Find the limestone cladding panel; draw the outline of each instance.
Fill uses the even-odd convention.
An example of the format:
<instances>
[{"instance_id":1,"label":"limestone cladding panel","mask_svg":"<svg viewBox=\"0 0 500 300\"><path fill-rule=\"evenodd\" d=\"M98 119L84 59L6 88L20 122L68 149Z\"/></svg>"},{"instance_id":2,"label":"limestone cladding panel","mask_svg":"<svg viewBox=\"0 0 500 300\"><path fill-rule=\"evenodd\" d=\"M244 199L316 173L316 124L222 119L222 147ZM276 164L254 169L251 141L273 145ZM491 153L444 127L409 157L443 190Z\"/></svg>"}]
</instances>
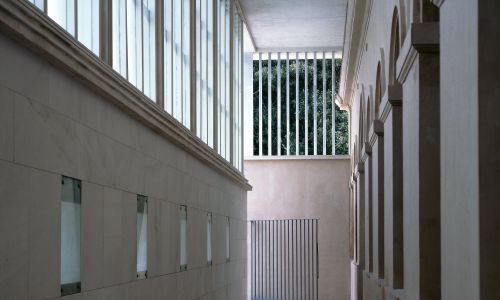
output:
<instances>
[{"instance_id":1,"label":"limestone cladding panel","mask_svg":"<svg viewBox=\"0 0 500 300\"><path fill-rule=\"evenodd\" d=\"M349 299L349 293L349 226L348 222L349 202L349 158L326 160L245 160L245 172L254 188L248 195L248 220L297 219L319 219L318 239L319 245L319 299Z\"/></svg>"},{"instance_id":2,"label":"limestone cladding panel","mask_svg":"<svg viewBox=\"0 0 500 300\"><path fill-rule=\"evenodd\" d=\"M246 226L246 191L238 184L137 121L72 77L61 71L39 56L0 33L0 56L3 60L0 75L0 189L0 241L0 299L52 299L60 296L60 184L61 174L82 180L81 243L81 293L65 297L65 299L244 299L246 274L246 244L242 243ZM149 205L148 240L148 280L136 280L136 200L138 194L148 196ZM188 271L178 273L179 253L178 209L180 204L188 205L189 245ZM206 212L214 212L214 261L212 266L206 266ZM225 262L225 216L231 219L231 261Z\"/></svg>"}]
</instances>

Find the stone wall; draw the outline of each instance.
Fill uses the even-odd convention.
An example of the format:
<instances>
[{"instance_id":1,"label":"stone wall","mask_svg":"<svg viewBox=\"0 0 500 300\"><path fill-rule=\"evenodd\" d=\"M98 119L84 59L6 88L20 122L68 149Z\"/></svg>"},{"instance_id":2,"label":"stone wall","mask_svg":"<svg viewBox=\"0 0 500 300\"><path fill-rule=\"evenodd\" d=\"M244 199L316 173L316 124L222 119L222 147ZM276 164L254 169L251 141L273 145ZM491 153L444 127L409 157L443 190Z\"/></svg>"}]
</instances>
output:
<instances>
[{"instance_id":1,"label":"stone wall","mask_svg":"<svg viewBox=\"0 0 500 300\"><path fill-rule=\"evenodd\" d=\"M0 195L0 299L50 299L60 297L60 255L61 175L82 180L81 247L81 293L63 298L79 299L246 299L246 191L230 179L215 171L125 113L118 107L85 86L41 57L8 38L0 34ZM137 194L149 196L148 248L148 279L136 281L136 198ZM179 272L179 204L188 206L188 270ZM213 264L208 267L206 259L206 212L213 212ZM225 260L225 216L230 216L230 261Z\"/></svg>"},{"instance_id":2,"label":"stone wall","mask_svg":"<svg viewBox=\"0 0 500 300\"><path fill-rule=\"evenodd\" d=\"M248 220L315 219L319 219L318 231L319 257L319 300L344 300L349 299L349 230L348 226L349 202L348 176L349 172L349 157L334 159L280 159L246 160L244 166L246 175L253 187L252 191L248 193Z\"/></svg>"},{"instance_id":3,"label":"stone wall","mask_svg":"<svg viewBox=\"0 0 500 300\"><path fill-rule=\"evenodd\" d=\"M357 207L352 218L357 238L353 251L351 278L356 278L352 288L353 299L492 299L500 297L498 282L500 276L500 243L493 233L500 229L498 216L500 191L497 183L499 179L499 123L493 113L498 111L500 91L498 87L500 59L492 53L498 52L499 22L495 15L499 8L498 1L440 0L394 0L373 2L353 1L349 11L340 99L351 106L351 126L352 172L351 176L352 206Z\"/></svg>"}]
</instances>

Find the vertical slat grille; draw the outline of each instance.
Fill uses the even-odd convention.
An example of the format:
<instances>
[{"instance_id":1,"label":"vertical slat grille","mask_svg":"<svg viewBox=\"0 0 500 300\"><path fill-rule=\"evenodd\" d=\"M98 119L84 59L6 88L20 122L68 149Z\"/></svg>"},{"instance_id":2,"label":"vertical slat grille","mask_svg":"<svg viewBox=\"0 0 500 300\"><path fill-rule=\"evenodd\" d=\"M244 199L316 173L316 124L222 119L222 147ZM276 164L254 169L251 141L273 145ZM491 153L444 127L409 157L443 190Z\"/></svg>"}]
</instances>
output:
<instances>
[{"instance_id":1,"label":"vertical slat grille","mask_svg":"<svg viewBox=\"0 0 500 300\"><path fill-rule=\"evenodd\" d=\"M318 219L302 219L298 220L259 220L251 221L251 300L269 300L318 299L318 279L319 275L318 252Z\"/></svg>"},{"instance_id":2,"label":"vertical slat grille","mask_svg":"<svg viewBox=\"0 0 500 300\"><path fill-rule=\"evenodd\" d=\"M335 105L336 93L338 89L337 74L340 70L340 62L332 52L316 52L300 53L278 52L276 53L255 53L254 58L254 95L253 138L253 147L252 152L254 156L323 155L348 154L347 147L347 141L344 137L347 133L347 119L344 112L340 112L339 121L336 125L336 111L341 109ZM335 139L340 139L341 143L337 147ZM336 147L342 149L337 152ZM335 131L339 131L337 136Z\"/></svg>"}]
</instances>

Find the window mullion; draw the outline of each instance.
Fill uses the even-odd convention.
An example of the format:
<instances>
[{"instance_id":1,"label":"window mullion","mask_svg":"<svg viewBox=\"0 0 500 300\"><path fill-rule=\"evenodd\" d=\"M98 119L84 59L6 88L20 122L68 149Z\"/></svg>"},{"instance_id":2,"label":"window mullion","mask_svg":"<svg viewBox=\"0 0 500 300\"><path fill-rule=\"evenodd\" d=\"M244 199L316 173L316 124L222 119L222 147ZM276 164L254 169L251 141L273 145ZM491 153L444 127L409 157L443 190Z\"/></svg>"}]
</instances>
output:
<instances>
[{"instance_id":1,"label":"window mullion","mask_svg":"<svg viewBox=\"0 0 500 300\"><path fill-rule=\"evenodd\" d=\"M155 68L156 72L155 71L156 77L149 80L156 80L156 102L161 108L165 109L164 88L164 43L163 39L164 21L164 0L155 0L155 50L155 66L150 66Z\"/></svg>"},{"instance_id":2,"label":"window mullion","mask_svg":"<svg viewBox=\"0 0 500 300\"><path fill-rule=\"evenodd\" d=\"M77 41L78 39L78 1L81 1L79 0L74 0L74 4L73 2L74 8L73 6L74 13L74 17L72 21L73 21L74 25L74 36ZM92 0L88 0L86 1L90 1Z\"/></svg>"},{"instance_id":3,"label":"window mullion","mask_svg":"<svg viewBox=\"0 0 500 300\"><path fill-rule=\"evenodd\" d=\"M100 50L99 55L101 60L102 60L109 65L112 66L112 62L113 60L112 56L113 50L113 46L117 47L120 45L113 45L112 30L112 0L100 0L100 10L99 17L100 15L99 30L99 44Z\"/></svg>"},{"instance_id":4,"label":"window mullion","mask_svg":"<svg viewBox=\"0 0 500 300\"><path fill-rule=\"evenodd\" d=\"M144 78L145 71L144 64L144 59L145 55L144 38L145 33L144 26L144 6L143 1L145 0L139 0L140 10L140 16L141 26L140 30L141 42L141 63L141 85L141 89L145 94L146 90Z\"/></svg>"},{"instance_id":5,"label":"window mullion","mask_svg":"<svg viewBox=\"0 0 500 300\"><path fill-rule=\"evenodd\" d=\"M189 77L190 78L189 82L190 96L188 101L190 101L190 123L191 131L196 135L198 134L197 125L197 112L198 108L196 98L197 93L196 84L196 66L197 62L196 51L197 44L196 35L196 0L189 0L189 34L189 43L190 47L189 52L189 68L190 72Z\"/></svg>"}]
</instances>

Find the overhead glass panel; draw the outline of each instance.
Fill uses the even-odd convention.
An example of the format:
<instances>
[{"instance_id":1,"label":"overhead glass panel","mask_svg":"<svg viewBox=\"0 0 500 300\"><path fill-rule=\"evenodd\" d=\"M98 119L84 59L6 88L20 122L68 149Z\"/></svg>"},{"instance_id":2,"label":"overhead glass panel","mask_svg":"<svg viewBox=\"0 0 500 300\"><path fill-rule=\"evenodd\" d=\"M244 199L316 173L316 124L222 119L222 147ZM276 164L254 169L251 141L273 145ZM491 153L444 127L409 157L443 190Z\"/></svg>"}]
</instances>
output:
<instances>
[{"instance_id":1,"label":"overhead glass panel","mask_svg":"<svg viewBox=\"0 0 500 300\"><path fill-rule=\"evenodd\" d=\"M191 36L190 31L190 4L191 0L182 0L182 43L182 78L183 82L182 86L183 118L183 123L186 127L191 129L191 72L190 67L191 61L190 52L191 48L190 43Z\"/></svg>"},{"instance_id":2,"label":"overhead glass panel","mask_svg":"<svg viewBox=\"0 0 500 300\"><path fill-rule=\"evenodd\" d=\"M85 1L77 1L77 36L78 40L95 54L99 56L99 4L100 6L99 0L87 0Z\"/></svg>"},{"instance_id":3,"label":"overhead glass panel","mask_svg":"<svg viewBox=\"0 0 500 300\"><path fill-rule=\"evenodd\" d=\"M47 6L47 15L51 18L63 28L67 31L74 36L75 34L75 0L46 0Z\"/></svg>"},{"instance_id":4,"label":"overhead glass panel","mask_svg":"<svg viewBox=\"0 0 500 300\"><path fill-rule=\"evenodd\" d=\"M127 53L126 20L126 1L114 0L112 7L113 11L112 16L112 25L113 31L112 35L113 39L113 55L112 60L113 68L123 76L123 77L127 78Z\"/></svg>"},{"instance_id":5,"label":"overhead glass panel","mask_svg":"<svg viewBox=\"0 0 500 300\"><path fill-rule=\"evenodd\" d=\"M128 71L128 80L139 89L142 90L142 29L142 17L140 0L127 0L127 47L128 53L127 57Z\"/></svg>"},{"instance_id":6,"label":"overhead glass panel","mask_svg":"<svg viewBox=\"0 0 500 300\"><path fill-rule=\"evenodd\" d=\"M155 14L155 0L113 0L113 27L112 31L113 41L113 68L132 83L136 87L140 90L151 100L156 101L156 75Z\"/></svg>"},{"instance_id":7,"label":"overhead glass panel","mask_svg":"<svg viewBox=\"0 0 500 300\"><path fill-rule=\"evenodd\" d=\"M173 35L172 39L173 55L173 75L172 79L173 83L173 116L178 120L184 124L183 113L183 108L182 104L183 100L182 89L182 78L183 80L182 71L182 0L173 0L173 15L169 17L173 18Z\"/></svg>"}]
</instances>

